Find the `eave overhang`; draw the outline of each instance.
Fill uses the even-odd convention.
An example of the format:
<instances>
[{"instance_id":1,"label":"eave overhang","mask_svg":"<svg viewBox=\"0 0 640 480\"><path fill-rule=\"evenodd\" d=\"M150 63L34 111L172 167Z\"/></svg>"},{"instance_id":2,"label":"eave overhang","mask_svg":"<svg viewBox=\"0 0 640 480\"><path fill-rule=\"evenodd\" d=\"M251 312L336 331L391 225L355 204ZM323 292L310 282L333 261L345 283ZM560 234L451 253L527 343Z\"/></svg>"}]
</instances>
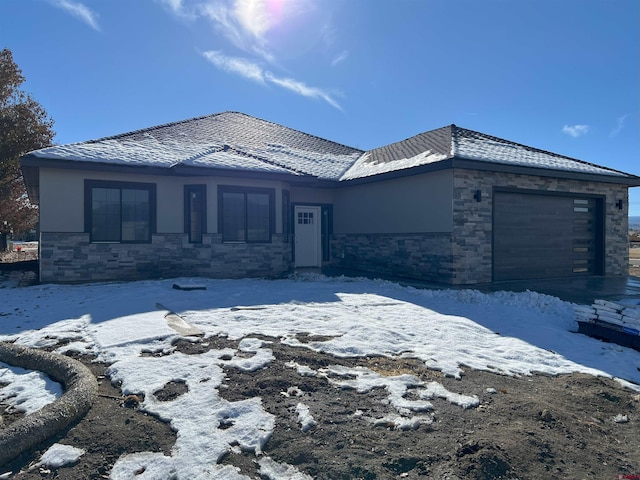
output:
<instances>
[{"instance_id":1,"label":"eave overhang","mask_svg":"<svg viewBox=\"0 0 640 480\"><path fill-rule=\"evenodd\" d=\"M200 176L255 179L278 181L301 187L316 188L342 188L350 186L385 181L450 169L459 169L567 179L572 180L624 185L628 187L640 186L640 177L631 174L617 175L607 175L506 164L454 157L423 165L354 179L340 181L293 173L289 174L250 170L205 167L177 164L169 168L139 165L129 165L50 159L27 155L21 158L21 165L28 193L32 202L37 203L39 191L39 168L48 168L165 176Z\"/></svg>"},{"instance_id":2,"label":"eave overhang","mask_svg":"<svg viewBox=\"0 0 640 480\"><path fill-rule=\"evenodd\" d=\"M130 165L90 162L73 160L49 159L28 154L21 158L21 167L23 171L28 170L35 186L38 182L38 168L45 168L133 174L168 176L179 176L184 177L193 176L226 177L259 179L285 182L301 186L320 187L327 187L336 182L329 179L324 179L305 174L260 171L254 170L233 169L193 166L181 164L177 164L169 168L143 165Z\"/></svg>"},{"instance_id":3,"label":"eave overhang","mask_svg":"<svg viewBox=\"0 0 640 480\"><path fill-rule=\"evenodd\" d=\"M340 187L384 181L449 169L460 169L534 176L560 178L570 180L619 184L631 187L640 186L640 177L631 174L617 175L608 175L533 167L510 165L492 162L455 157L428 164L371 176L341 181L336 186Z\"/></svg>"},{"instance_id":4,"label":"eave overhang","mask_svg":"<svg viewBox=\"0 0 640 480\"><path fill-rule=\"evenodd\" d=\"M521 166L467 159L458 157L454 157L453 162L453 168L470 170L487 171L534 176L562 178L563 179L604 183L612 183L625 185L629 187L640 186L640 177L631 174L613 175L600 174L534 167Z\"/></svg>"}]
</instances>

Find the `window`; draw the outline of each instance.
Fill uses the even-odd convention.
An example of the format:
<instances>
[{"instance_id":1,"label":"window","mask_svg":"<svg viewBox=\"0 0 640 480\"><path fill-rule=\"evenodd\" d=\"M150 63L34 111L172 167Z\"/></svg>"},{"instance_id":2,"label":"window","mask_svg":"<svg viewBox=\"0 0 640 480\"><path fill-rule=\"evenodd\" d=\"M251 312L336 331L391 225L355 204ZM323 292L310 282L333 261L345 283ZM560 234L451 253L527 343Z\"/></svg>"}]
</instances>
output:
<instances>
[{"instance_id":1,"label":"window","mask_svg":"<svg viewBox=\"0 0 640 480\"><path fill-rule=\"evenodd\" d=\"M187 185L184 187L185 197L185 215L184 213L185 223L184 230L189 236L189 243L202 243L202 239L203 233L206 233L206 185Z\"/></svg>"},{"instance_id":2,"label":"window","mask_svg":"<svg viewBox=\"0 0 640 480\"><path fill-rule=\"evenodd\" d=\"M297 221L298 224L314 224L314 213L312 212L298 212Z\"/></svg>"},{"instance_id":3,"label":"window","mask_svg":"<svg viewBox=\"0 0 640 480\"><path fill-rule=\"evenodd\" d=\"M274 190L270 189L221 186L219 190L219 229L225 242L267 243L271 241L271 235L274 229Z\"/></svg>"},{"instance_id":4,"label":"window","mask_svg":"<svg viewBox=\"0 0 640 480\"><path fill-rule=\"evenodd\" d=\"M118 182L90 180L85 180L85 231L89 233L91 242L147 243L151 241L151 235L155 230L155 184Z\"/></svg>"}]
</instances>

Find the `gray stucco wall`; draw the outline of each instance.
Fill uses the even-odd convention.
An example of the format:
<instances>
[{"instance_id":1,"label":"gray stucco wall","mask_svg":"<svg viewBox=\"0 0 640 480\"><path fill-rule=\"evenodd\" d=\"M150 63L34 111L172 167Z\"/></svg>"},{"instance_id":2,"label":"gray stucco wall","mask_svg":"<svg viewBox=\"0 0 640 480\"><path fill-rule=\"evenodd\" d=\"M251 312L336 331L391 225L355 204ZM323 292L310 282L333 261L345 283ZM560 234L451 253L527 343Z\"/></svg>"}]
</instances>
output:
<instances>
[{"instance_id":1,"label":"gray stucco wall","mask_svg":"<svg viewBox=\"0 0 640 480\"><path fill-rule=\"evenodd\" d=\"M149 183L155 184L157 193L157 233L182 233L184 228L184 186L205 184L207 188L207 226L209 233L217 233L218 223L218 201L217 190L219 185L230 185L252 187L271 188L275 189L275 219L276 233L282 233L282 224L281 191L288 186L280 182L224 177L182 177L141 174L137 175L107 172L64 169L41 168L39 172L40 178L40 230L46 232L84 232L84 180L104 180Z\"/></svg>"},{"instance_id":2,"label":"gray stucco wall","mask_svg":"<svg viewBox=\"0 0 640 480\"><path fill-rule=\"evenodd\" d=\"M451 171L440 171L429 174L412 176L360 185L354 185L336 189L334 195L334 233L339 234L407 234L452 232L452 219L451 214L453 190L453 180Z\"/></svg>"}]
</instances>

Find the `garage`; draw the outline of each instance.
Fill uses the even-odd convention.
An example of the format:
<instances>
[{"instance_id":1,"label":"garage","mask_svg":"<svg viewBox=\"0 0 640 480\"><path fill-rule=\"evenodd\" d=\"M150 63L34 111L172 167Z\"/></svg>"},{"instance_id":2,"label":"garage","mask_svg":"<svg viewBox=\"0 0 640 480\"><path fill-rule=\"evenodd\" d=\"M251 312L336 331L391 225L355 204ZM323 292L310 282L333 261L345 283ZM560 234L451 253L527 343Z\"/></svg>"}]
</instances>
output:
<instances>
[{"instance_id":1,"label":"garage","mask_svg":"<svg viewBox=\"0 0 640 480\"><path fill-rule=\"evenodd\" d=\"M603 274L603 225L602 216L603 201L601 197L578 196L567 194L550 194L546 192L496 191L494 195L493 210L493 281L562 277Z\"/></svg>"}]
</instances>

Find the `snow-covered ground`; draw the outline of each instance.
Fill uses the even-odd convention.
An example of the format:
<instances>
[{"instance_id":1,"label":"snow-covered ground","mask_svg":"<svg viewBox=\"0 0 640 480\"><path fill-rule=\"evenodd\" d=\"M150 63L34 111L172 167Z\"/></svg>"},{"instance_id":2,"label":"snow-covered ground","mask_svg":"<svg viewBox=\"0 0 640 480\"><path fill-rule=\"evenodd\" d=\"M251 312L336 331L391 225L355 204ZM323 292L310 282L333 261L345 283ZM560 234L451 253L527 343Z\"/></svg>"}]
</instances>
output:
<instances>
[{"instance_id":1,"label":"snow-covered ground","mask_svg":"<svg viewBox=\"0 0 640 480\"><path fill-rule=\"evenodd\" d=\"M123 393L145 393L141 407L169 421L178 434L171 456L150 452L122 456L110 474L116 479L209 478L246 478L230 466L216 466L217 460L231 449L253 450L260 458L260 473L269 478L308 478L288 465L279 464L260 453L275 425L274 417L263 409L260 397L232 403L218 395L228 367L251 371L267 365L274 359L268 343L254 337L259 334L275 337L289 345L328 353L338 357L372 355L419 357L427 366L458 377L463 366L512 375L526 375L537 371L553 375L577 371L615 378L640 392L640 352L576 334L572 305L556 298L531 292L483 294L473 290L420 290L382 281L304 275L286 280L217 280L187 279L87 285L43 285L19 288L5 282L0 289L0 338L39 348L68 340L59 350L91 353L110 364L111 379L122 381ZM290 364L301 375L326 375L337 388L346 386L362 390L383 386L389 391L389 402L399 413L392 421L401 426L428 421L429 399L437 396L468 409L477 405L477 397L450 392L437 382L421 385L411 374L387 378L365 369L344 370L344 366L315 370L306 365ZM211 350L199 355L174 354L161 356L141 356L141 352L173 352L172 341L179 337L164 318L169 309L209 336L224 336L241 341L238 349ZM0 364L0 381L10 385L0 388L0 398L14 402L14 407L30 412L61 393L57 387L44 379L20 381L27 372ZM186 382L189 392L171 401L158 402L152 392L177 379ZM313 427L313 412L301 402L296 411L303 432ZM206 290L173 290L173 283L206 285ZM408 387L420 386L419 400L408 400L402 397ZM327 340L302 343L298 337L303 334L318 335Z\"/></svg>"}]
</instances>

